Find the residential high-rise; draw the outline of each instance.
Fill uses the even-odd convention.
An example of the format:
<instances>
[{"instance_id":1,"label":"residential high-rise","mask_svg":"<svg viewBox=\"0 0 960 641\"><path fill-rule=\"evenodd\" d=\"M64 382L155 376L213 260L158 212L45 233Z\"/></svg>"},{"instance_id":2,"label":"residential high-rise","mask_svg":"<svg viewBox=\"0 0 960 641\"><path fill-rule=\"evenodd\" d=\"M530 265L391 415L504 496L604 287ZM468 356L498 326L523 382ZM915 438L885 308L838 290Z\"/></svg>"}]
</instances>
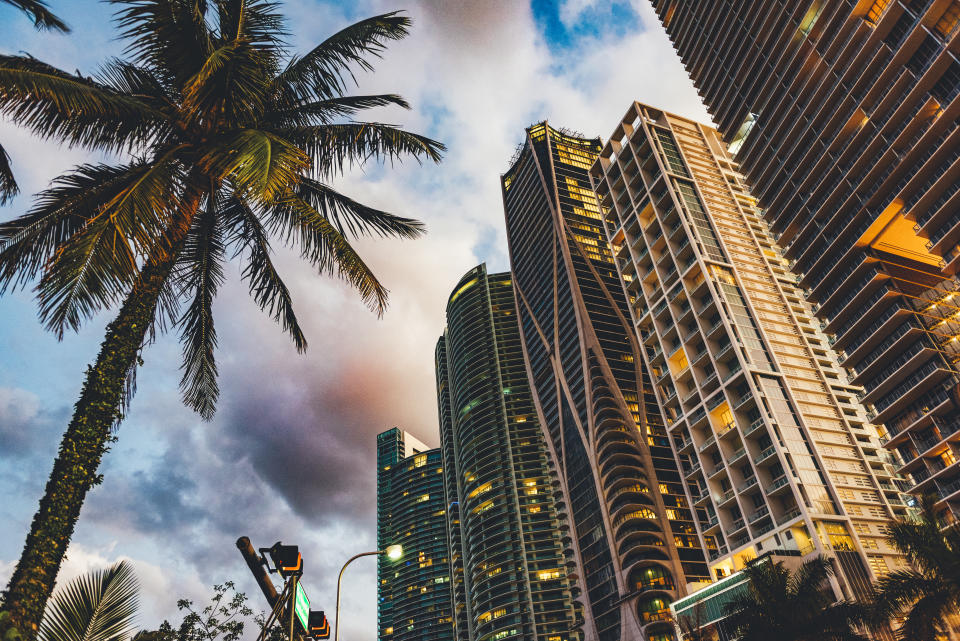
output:
<instances>
[{"instance_id":1,"label":"residential high-rise","mask_svg":"<svg viewBox=\"0 0 960 641\"><path fill-rule=\"evenodd\" d=\"M454 641L451 598L449 586L449 558L441 453L439 449L430 449L407 432L394 427L377 435L377 543L379 551L395 544L403 545L403 557L398 561L389 560L385 555L378 555L378 640L383 641Z\"/></svg>"},{"instance_id":2,"label":"residential high-rise","mask_svg":"<svg viewBox=\"0 0 960 641\"><path fill-rule=\"evenodd\" d=\"M906 563L884 538L889 523L906 512L886 452L828 342L812 319L812 314L739 173L715 129L635 102L620 121L591 170L592 186L600 198L606 228L636 328L692 503L697 510L697 527L709 551L709 564L714 579L726 577L763 553L787 550L803 555L822 554L835 559L838 597L868 599L873 580Z\"/></svg>"},{"instance_id":3,"label":"residential high-rise","mask_svg":"<svg viewBox=\"0 0 960 641\"><path fill-rule=\"evenodd\" d=\"M960 0L732 1L654 0L657 12L760 204L824 330L833 337L843 365L866 390L861 400L875 409L874 423L885 426L888 447L901 453L914 492L938 492L941 507L960 516L960 410L958 360L960 352L960 244L960 99Z\"/></svg>"},{"instance_id":4,"label":"residential high-rise","mask_svg":"<svg viewBox=\"0 0 960 641\"><path fill-rule=\"evenodd\" d=\"M528 641L572 641L581 639L562 538L567 528L554 495L556 482L534 407L523 361L510 273L488 274L483 264L466 273L454 288L447 305L447 326L436 348L436 369L441 435L446 481L456 638L460 641L483 641L512 638Z\"/></svg>"},{"instance_id":5,"label":"residential high-rise","mask_svg":"<svg viewBox=\"0 0 960 641\"><path fill-rule=\"evenodd\" d=\"M524 361L533 392L536 412L557 470L564 508L572 525L569 534L582 593L585 639L600 641L673 639L667 603L686 592L686 583L708 579L705 560L691 512L647 371L643 368L640 349L602 225L600 210L587 173L601 147L600 139L589 139L542 124L527 128L525 140L501 182Z\"/></svg>"}]
</instances>

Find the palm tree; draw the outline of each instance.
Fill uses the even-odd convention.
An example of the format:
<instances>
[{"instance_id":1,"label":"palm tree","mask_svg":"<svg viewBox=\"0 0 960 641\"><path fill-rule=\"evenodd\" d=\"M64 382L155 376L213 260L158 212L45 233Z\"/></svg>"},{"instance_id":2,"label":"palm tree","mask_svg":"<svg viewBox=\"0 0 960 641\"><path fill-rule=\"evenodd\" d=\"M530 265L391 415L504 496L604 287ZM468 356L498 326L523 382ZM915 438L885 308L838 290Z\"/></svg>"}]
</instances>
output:
<instances>
[{"instance_id":1,"label":"palm tree","mask_svg":"<svg viewBox=\"0 0 960 641\"><path fill-rule=\"evenodd\" d=\"M69 27L48 9L46 3L41 0L0 0L0 3L8 4L21 10L33 19L37 29L46 29L69 32ZM9 156L0 144L0 205L4 204L11 198L19 193L19 188L13 175Z\"/></svg>"},{"instance_id":2,"label":"palm tree","mask_svg":"<svg viewBox=\"0 0 960 641\"><path fill-rule=\"evenodd\" d=\"M131 565L124 561L120 561L106 569L93 571L78 577L56 591L47 605L37 635L39 641L130 641L134 632L134 619L139 603L139 586Z\"/></svg>"},{"instance_id":3,"label":"palm tree","mask_svg":"<svg viewBox=\"0 0 960 641\"><path fill-rule=\"evenodd\" d=\"M956 639L951 623L955 624L960 607L960 527L956 523L947 525L935 509L936 498L932 496L921 497L919 513L914 519L897 521L890 526L889 539L895 548L905 555L915 569L899 570L890 573L879 580L877 603L879 614L884 618L904 618L903 626L898 630L899 638L912 641L934 641L945 637Z\"/></svg>"},{"instance_id":4,"label":"palm tree","mask_svg":"<svg viewBox=\"0 0 960 641\"><path fill-rule=\"evenodd\" d=\"M744 570L749 580L746 592L733 598L727 606L729 615L728 624L739 636L740 641L864 641L868 639L856 631L867 619L864 609L856 603L835 600L827 582L833 573L829 559L821 556L804 562L793 574L782 562L762 561L750 564Z\"/></svg>"},{"instance_id":5,"label":"palm tree","mask_svg":"<svg viewBox=\"0 0 960 641\"><path fill-rule=\"evenodd\" d=\"M46 139L124 155L122 163L81 165L55 179L25 215L0 225L0 292L35 281L42 322L60 337L99 311L120 304L119 314L108 326L95 364L89 369L21 557L5 592L0 610L9 610L8 622L33 637L87 492L100 481L98 466L135 388L134 377L142 349L156 331L178 327L183 345L181 392L185 403L206 418L213 416L219 392L214 352L217 342L212 307L228 257L240 257L251 297L287 331L300 352L307 348L288 290L271 261L271 238L292 246L321 274L335 274L347 280L374 311L383 313L388 292L348 242L359 235L415 237L423 232L421 223L363 205L331 188L330 182L355 165L404 157L439 161L443 145L394 126L351 119L365 108L408 104L397 95L346 96L353 68L372 69L368 57L381 55L388 41L406 36L410 20L395 13L376 16L343 29L302 56L290 56L283 42L283 19L271 0L110 0L118 6L117 18L130 60L110 60L94 78L66 72L28 56L0 56L0 113Z\"/></svg>"}]
</instances>

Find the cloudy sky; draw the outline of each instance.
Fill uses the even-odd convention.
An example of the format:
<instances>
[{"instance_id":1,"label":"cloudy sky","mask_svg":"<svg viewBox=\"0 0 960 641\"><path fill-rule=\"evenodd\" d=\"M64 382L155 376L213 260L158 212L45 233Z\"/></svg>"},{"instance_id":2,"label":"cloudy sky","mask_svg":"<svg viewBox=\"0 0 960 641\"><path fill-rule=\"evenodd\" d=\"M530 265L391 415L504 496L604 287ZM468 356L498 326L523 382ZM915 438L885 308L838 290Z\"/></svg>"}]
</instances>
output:
<instances>
[{"instance_id":1,"label":"cloudy sky","mask_svg":"<svg viewBox=\"0 0 960 641\"><path fill-rule=\"evenodd\" d=\"M105 481L88 496L60 580L124 557L134 561L143 586L142 627L152 627L175 614L177 597L204 599L213 583L233 579L262 605L233 541L245 534L264 547L278 540L300 544L305 560L305 584L314 603L332 612L337 569L351 554L375 548L375 434L397 424L430 444L438 444L433 354L450 288L466 270L485 260L492 271L508 268L499 179L526 126L544 119L592 136L609 134L633 99L708 122L708 117L647 1L537 0L362 0L352 1L291 0L284 3L294 49L304 51L354 20L401 8L414 19L411 36L391 47L372 75L360 76L358 92L397 92L412 102L412 110L389 109L373 115L443 141L450 148L441 166L368 167L343 178L336 186L359 201L426 221L429 235L417 241L361 241L362 253L391 291L391 309L378 321L341 282L319 278L283 250L277 256L311 347L300 357L276 325L254 307L234 265L216 305L222 397L216 419L205 424L178 402L179 352L174 337L165 336L147 350L132 409L102 467ZM100 316L60 342L40 328L30 291L0 297L0 580L5 584L19 553L87 365L94 357L109 315ZM38 34L21 14L0 5L0 52L24 51L65 69L91 73L106 57L122 54L123 44L114 37L109 6L94 0L50 0L73 28L71 36ZM0 221L18 216L56 173L91 158L81 150L58 149L0 121L0 139L12 157L24 194L0 210ZM343 638L350 641L375 640L375 563L367 558L352 566L344 581Z\"/></svg>"}]
</instances>

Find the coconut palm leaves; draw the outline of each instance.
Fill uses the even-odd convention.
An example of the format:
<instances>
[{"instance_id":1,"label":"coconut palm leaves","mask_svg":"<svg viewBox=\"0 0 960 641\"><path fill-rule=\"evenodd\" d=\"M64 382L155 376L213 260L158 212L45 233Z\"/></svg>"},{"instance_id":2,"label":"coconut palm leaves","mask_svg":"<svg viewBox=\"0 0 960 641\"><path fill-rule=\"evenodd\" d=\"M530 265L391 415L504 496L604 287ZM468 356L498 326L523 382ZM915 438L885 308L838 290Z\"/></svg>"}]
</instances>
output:
<instances>
[{"instance_id":1,"label":"coconut palm leaves","mask_svg":"<svg viewBox=\"0 0 960 641\"><path fill-rule=\"evenodd\" d=\"M98 480L98 464L129 400L141 351L155 330L178 329L183 347L181 391L184 402L206 419L213 415L219 395L213 303L224 279L224 262L237 258L254 301L283 327L301 352L308 346L289 292L272 257L275 245L291 247L320 274L338 276L350 284L373 311L383 313L388 291L350 243L364 235L415 237L424 232L421 223L364 205L336 190L333 184L346 170L370 162L391 163L406 158L440 161L442 144L392 125L354 119L367 108L408 105L397 95L348 96L355 70L371 70L370 58L382 55L388 42L407 35L408 18L391 12L349 26L300 57L289 55L277 3L266 0L110 0L117 8L117 25L128 43L125 60L110 60L93 76L66 72L29 56L0 55L0 114L45 140L125 155L122 163L78 166L54 180L22 217L0 224L0 293L35 283L42 322L60 337L101 311L119 306L119 315L109 326L96 363L89 371L23 554L4 596L3 606L26 631L39 618L86 493Z\"/></svg>"},{"instance_id":2,"label":"coconut palm leaves","mask_svg":"<svg viewBox=\"0 0 960 641\"><path fill-rule=\"evenodd\" d=\"M833 572L829 560L823 556L806 561L793 573L780 562L765 561L748 565L744 570L749 579L747 591L731 600L728 606L730 629L736 631L742 641L867 641L867 637L855 631L866 619L866 613L859 605L849 602L836 603L827 583Z\"/></svg>"},{"instance_id":3,"label":"coconut palm leaves","mask_svg":"<svg viewBox=\"0 0 960 641\"><path fill-rule=\"evenodd\" d=\"M134 619L139 603L139 585L131 566L125 561L121 561L106 569L89 572L74 579L56 591L47 606L37 636L40 641L127 641L134 633Z\"/></svg>"},{"instance_id":4,"label":"coconut palm leaves","mask_svg":"<svg viewBox=\"0 0 960 641\"><path fill-rule=\"evenodd\" d=\"M960 607L960 529L955 525L948 526L934 509L935 497L927 496L921 500L919 515L914 519L895 522L890 528L889 538L893 545L909 559L914 569L894 571L879 580L877 605L880 613L885 618L903 618L903 625L898 631L898 638L913 641L934 641L947 635L951 619L956 623Z\"/></svg>"},{"instance_id":5,"label":"coconut palm leaves","mask_svg":"<svg viewBox=\"0 0 960 641\"><path fill-rule=\"evenodd\" d=\"M60 19L48 9L47 3L42 0L0 0L0 2L12 6L21 10L34 20L36 28L42 30L54 30L64 32L69 32L70 28Z\"/></svg>"}]
</instances>

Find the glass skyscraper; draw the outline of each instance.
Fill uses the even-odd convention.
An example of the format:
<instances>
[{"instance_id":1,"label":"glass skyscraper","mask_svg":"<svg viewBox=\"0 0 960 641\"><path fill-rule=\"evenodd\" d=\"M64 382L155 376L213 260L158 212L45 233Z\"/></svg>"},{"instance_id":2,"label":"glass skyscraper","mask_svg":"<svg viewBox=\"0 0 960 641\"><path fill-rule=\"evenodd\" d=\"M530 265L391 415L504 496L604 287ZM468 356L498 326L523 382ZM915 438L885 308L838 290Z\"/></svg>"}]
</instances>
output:
<instances>
[{"instance_id":1,"label":"glass skyscraper","mask_svg":"<svg viewBox=\"0 0 960 641\"><path fill-rule=\"evenodd\" d=\"M454 641L451 600L449 585L449 559L441 453L439 449L431 449L407 433L395 427L377 435L377 543L379 551L395 544L403 545L403 557L398 561L389 560L385 555L378 555L378 637L380 641Z\"/></svg>"},{"instance_id":2,"label":"glass skyscraper","mask_svg":"<svg viewBox=\"0 0 960 641\"><path fill-rule=\"evenodd\" d=\"M530 641L572 641L581 639L569 566L561 538L567 534L561 502L555 497L557 483L533 405L521 349L510 273L488 274L483 264L465 274L454 288L447 305L447 326L436 348L436 371L441 437L446 483L455 633L458 641L490 641L509 638Z\"/></svg>"},{"instance_id":3,"label":"glass skyscraper","mask_svg":"<svg viewBox=\"0 0 960 641\"><path fill-rule=\"evenodd\" d=\"M873 422L885 427L886 447L900 456L913 492L936 494L950 518L960 516L960 393L960 281L960 99L960 59L957 54L957 35L960 30L960 0L773 1L769 0L656 0L653 4L729 148L747 178L776 239L845 367L865 390L861 400L874 408Z\"/></svg>"},{"instance_id":4,"label":"glass skyscraper","mask_svg":"<svg viewBox=\"0 0 960 641\"><path fill-rule=\"evenodd\" d=\"M673 639L668 607L669 601L686 593L686 584L709 578L698 533L648 373L643 366L639 344L605 233L597 199L590 187L589 170L602 147L600 139L589 139L542 124L531 126L508 171L501 180L521 342L537 415L557 471L564 507L570 521L569 536L582 593L585 639L601 641Z\"/></svg>"}]
</instances>

